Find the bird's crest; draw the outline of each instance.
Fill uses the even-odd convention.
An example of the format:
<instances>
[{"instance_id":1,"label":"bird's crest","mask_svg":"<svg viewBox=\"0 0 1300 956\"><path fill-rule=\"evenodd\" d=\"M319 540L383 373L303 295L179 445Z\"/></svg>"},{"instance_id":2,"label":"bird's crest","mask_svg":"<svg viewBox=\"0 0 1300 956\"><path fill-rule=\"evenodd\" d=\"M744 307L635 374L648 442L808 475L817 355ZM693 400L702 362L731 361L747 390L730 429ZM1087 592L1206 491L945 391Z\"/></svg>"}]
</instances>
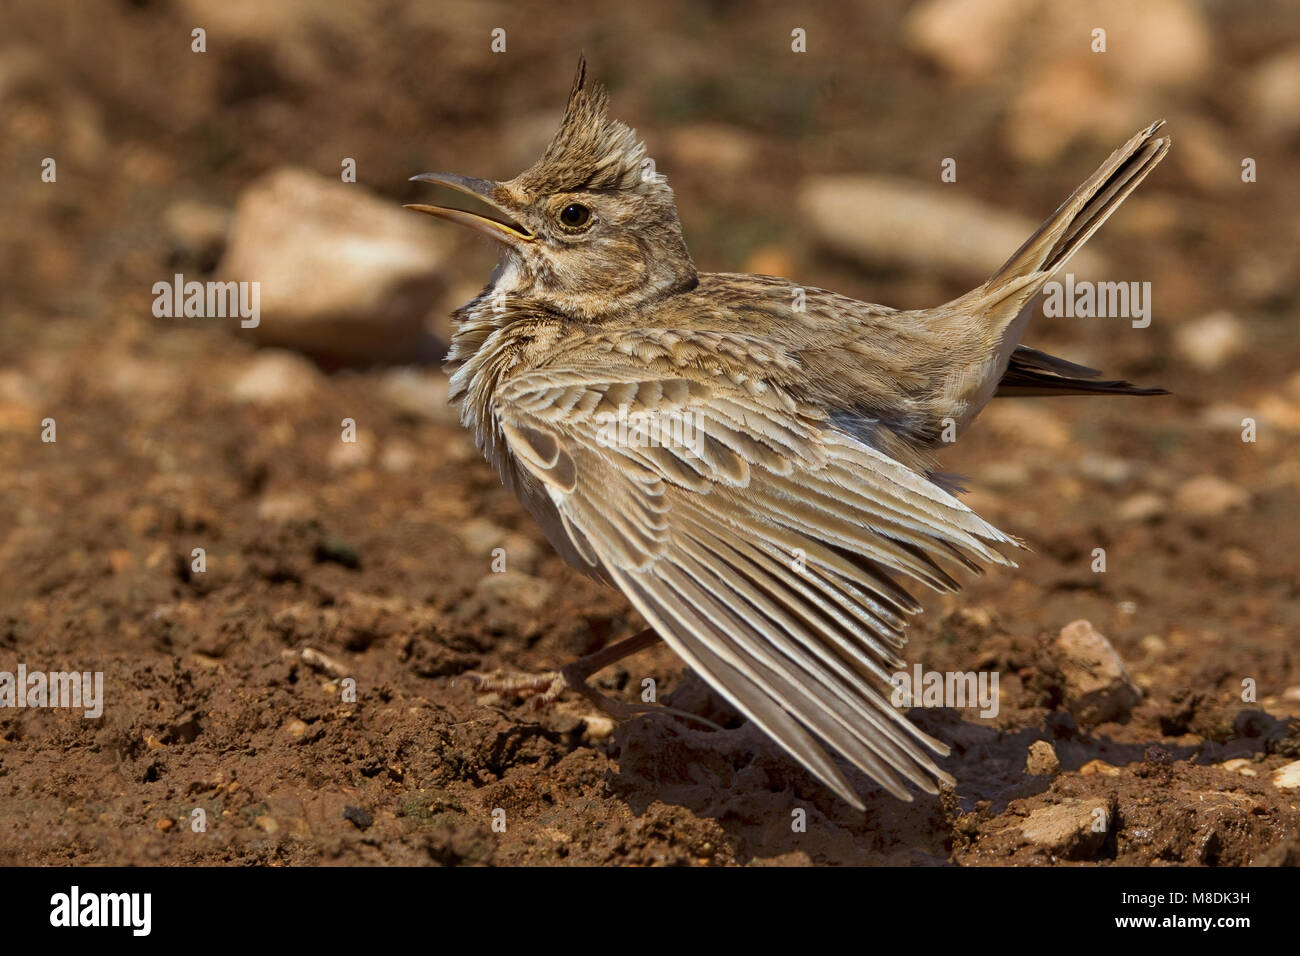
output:
<instances>
[{"instance_id":1,"label":"bird's crest","mask_svg":"<svg viewBox=\"0 0 1300 956\"><path fill-rule=\"evenodd\" d=\"M581 57L560 127L538 162L515 179L514 183L530 192L547 193L584 190L619 189L647 194L667 192L665 177L656 173L643 145L629 126L608 117L608 95L602 85L587 82L585 57Z\"/></svg>"}]
</instances>

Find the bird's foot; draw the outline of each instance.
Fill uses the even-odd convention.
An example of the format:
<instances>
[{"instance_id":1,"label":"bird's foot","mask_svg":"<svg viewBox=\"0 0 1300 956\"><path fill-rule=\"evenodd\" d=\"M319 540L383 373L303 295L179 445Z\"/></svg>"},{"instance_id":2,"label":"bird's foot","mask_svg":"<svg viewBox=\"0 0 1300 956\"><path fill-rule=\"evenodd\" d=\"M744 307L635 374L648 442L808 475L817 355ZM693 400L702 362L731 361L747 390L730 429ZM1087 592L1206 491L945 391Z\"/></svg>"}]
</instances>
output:
<instances>
[{"instance_id":1,"label":"bird's foot","mask_svg":"<svg viewBox=\"0 0 1300 956\"><path fill-rule=\"evenodd\" d=\"M586 682L589 677L610 664L655 642L657 638L650 629L571 663L560 670L533 675L518 675L510 677L494 677L473 673L465 675L480 690L511 694L532 693L531 703L534 708L541 709L553 704L566 689L574 691L607 716L620 720L643 715L668 715L702 724L714 730L722 729L719 725L695 714L658 704L632 704L616 700L601 693Z\"/></svg>"}]
</instances>

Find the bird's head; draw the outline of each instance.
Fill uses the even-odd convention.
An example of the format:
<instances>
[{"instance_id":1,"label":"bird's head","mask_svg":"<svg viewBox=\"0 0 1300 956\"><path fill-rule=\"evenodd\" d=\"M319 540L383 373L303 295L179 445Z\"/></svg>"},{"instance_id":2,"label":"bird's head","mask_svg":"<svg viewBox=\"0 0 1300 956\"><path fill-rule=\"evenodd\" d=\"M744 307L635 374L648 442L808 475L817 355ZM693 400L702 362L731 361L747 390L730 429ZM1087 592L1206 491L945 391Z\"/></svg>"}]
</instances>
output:
<instances>
[{"instance_id":1,"label":"bird's head","mask_svg":"<svg viewBox=\"0 0 1300 956\"><path fill-rule=\"evenodd\" d=\"M695 285L696 271L684 241L672 192L632 130L607 116L607 94L601 86L587 84L585 61L581 59L561 125L539 161L511 181L498 182L445 173L426 173L412 179L445 186L473 196L492 208L485 213L428 205L410 205L412 209L471 227L501 243L503 256L497 276L509 276L507 295L521 294L548 308L584 320L637 306Z\"/></svg>"}]
</instances>

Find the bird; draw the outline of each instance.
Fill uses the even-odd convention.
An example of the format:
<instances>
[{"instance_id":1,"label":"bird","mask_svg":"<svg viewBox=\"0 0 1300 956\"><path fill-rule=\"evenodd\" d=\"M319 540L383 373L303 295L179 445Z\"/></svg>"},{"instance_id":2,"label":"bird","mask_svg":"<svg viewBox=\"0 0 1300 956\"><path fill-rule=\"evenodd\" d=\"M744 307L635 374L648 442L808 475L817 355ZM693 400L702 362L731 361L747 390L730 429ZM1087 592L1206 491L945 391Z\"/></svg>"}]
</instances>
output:
<instances>
[{"instance_id":1,"label":"bird","mask_svg":"<svg viewBox=\"0 0 1300 956\"><path fill-rule=\"evenodd\" d=\"M685 241L673 192L633 130L610 116L608 95L580 59L560 126L537 163L507 182L436 172L411 177L472 196L483 211L417 203L408 208L465 226L495 241L501 256L484 291L454 312L449 354L450 396L481 452L569 564L622 592L649 627L543 678L550 699L567 687L598 697L585 677L659 639L823 785L860 812L867 805L829 749L901 801L956 781L937 761L950 751L888 700L889 676L904 664L907 619L922 610L914 586L950 593L962 586L955 574L1011 565L1023 542L991 525L960 501L958 481L937 469L935 455L997 395L1164 395L1020 344L1036 294L1164 158L1171 144L1157 121L1116 150L985 283L938 308L897 310L771 276L698 272ZM612 422L634 422L620 434Z\"/></svg>"}]
</instances>

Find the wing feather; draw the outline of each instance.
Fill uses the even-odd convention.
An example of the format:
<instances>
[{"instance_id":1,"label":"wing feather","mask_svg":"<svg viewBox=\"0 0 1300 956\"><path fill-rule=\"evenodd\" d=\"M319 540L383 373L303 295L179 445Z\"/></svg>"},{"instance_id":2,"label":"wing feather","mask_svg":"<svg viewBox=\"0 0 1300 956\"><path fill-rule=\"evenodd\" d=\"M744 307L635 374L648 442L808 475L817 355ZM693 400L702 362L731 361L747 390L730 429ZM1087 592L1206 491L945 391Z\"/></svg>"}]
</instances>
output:
<instances>
[{"instance_id":1,"label":"wing feather","mask_svg":"<svg viewBox=\"0 0 1300 956\"><path fill-rule=\"evenodd\" d=\"M890 670L900 667L906 617L921 607L894 579L903 575L942 591L960 587L940 561L979 571L982 563L1013 563L998 548L1019 543L986 523L940 486L848 433L777 385L750 374L713 375L708 381L622 366L618 362L524 372L501 385L493 409L505 442L554 508L578 555L619 587L672 648L705 679L825 784L857 808L863 803L814 735L896 796L910 800L906 782L934 793L936 780L952 780L931 757L948 750L917 729L888 700ZM631 432L642 440L614 441L601 427L613 415L685 420L684 431Z\"/></svg>"}]
</instances>

